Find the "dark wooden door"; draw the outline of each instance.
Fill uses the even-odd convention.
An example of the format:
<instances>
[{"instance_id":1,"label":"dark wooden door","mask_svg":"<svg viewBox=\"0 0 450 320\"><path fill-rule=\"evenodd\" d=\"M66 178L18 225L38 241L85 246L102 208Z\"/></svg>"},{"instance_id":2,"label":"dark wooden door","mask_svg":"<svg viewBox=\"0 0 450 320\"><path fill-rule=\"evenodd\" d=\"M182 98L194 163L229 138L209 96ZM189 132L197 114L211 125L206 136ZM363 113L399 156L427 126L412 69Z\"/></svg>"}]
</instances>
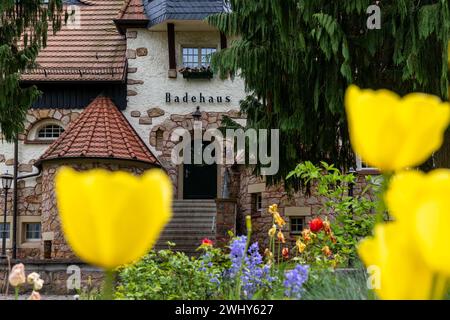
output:
<instances>
[{"instance_id":1,"label":"dark wooden door","mask_svg":"<svg viewBox=\"0 0 450 320\"><path fill-rule=\"evenodd\" d=\"M204 164L185 164L183 172L184 176L183 183L183 187L184 199L213 199L217 198L217 164L210 165ZM192 163L194 163L194 151L192 148ZM203 149L209 144L206 142L203 143Z\"/></svg>"},{"instance_id":2,"label":"dark wooden door","mask_svg":"<svg viewBox=\"0 0 450 320\"><path fill-rule=\"evenodd\" d=\"M183 188L184 192L184 199L213 199L217 198L217 165L184 165L184 184Z\"/></svg>"}]
</instances>

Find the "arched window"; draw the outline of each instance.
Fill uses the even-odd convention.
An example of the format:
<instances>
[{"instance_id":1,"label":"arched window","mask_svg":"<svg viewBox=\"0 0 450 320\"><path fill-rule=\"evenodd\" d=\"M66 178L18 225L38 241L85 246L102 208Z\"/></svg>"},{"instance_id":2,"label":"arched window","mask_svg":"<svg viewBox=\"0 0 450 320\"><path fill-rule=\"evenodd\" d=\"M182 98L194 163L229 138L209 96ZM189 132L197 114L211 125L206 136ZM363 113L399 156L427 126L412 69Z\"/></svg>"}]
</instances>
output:
<instances>
[{"instance_id":1,"label":"arched window","mask_svg":"<svg viewBox=\"0 0 450 320\"><path fill-rule=\"evenodd\" d=\"M56 124L49 124L40 128L37 133L36 138L36 139L41 140L55 140L60 137L60 136L64 131L63 127L60 126Z\"/></svg>"}]
</instances>

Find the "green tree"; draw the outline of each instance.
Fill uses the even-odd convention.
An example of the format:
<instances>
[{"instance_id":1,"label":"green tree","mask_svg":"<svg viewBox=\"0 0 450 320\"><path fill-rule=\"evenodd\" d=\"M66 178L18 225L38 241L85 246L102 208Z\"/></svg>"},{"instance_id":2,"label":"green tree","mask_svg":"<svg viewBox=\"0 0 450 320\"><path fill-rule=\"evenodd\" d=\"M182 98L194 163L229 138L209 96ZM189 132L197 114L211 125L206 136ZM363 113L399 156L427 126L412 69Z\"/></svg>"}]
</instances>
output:
<instances>
[{"instance_id":1,"label":"green tree","mask_svg":"<svg viewBox=\"0 0 450 320\"><path fill-rule=\"evenodd\" d=\"M381 10L381 29L370 30L366 24L371 15L366 10L376 1L364 0L343 0L339 1L319 0L229 0L231 11L209 17L208 22L229 36L238 36L228 48L212 56L214 70L224 77L239 74L243 77L249 95L241 104L241 109L248 114L248 126L257 129L279 128L281 137L280 150L280 170L278 175L271 178L272 182L284 178L292 168L293 164L307 160L314 162L325 160L345 169L354 164L354 156L350 146L343 101L346 88L352 83L364 88L387 88L402 94L414 91L420 91L446 98L448 93L447 46L450 32L450 16L448 0L405 0L377 1Z\"/></svg>"},{"instance_id":2,"label":"green tree","mask_svg":"<svg viewBox=\"0 0 450 320\"><path fill-rule=\"evenodd\" d=\"M0 0L0 129L7 142L14 139L18 133L22 131L27 110L38 97L40 93L35 86L23 88L20 84L20 73L27 69L32 67L41 48L45 47L49 25L54 32L61 28L62 0Z\"/></svg>"}]
</instances>

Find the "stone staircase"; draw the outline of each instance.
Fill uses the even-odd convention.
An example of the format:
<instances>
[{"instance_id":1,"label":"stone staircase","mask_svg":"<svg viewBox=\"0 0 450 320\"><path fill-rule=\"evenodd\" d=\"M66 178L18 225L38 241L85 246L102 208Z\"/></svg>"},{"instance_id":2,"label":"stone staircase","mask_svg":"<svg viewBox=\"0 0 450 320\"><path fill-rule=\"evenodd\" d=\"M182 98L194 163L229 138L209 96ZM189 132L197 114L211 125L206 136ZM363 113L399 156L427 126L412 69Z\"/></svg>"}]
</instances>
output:
<instances>
[{"instance_id":1,"label":"stone staircase","mask_svg":"<svg viewBox=\"0 0 450 320\"><path fill-rule=\"evenodd\" d=\"M215 241L215 219L217 210L215 200L175 200L173 204L173 218L163 232L155 247L156 250L168 249L167 241L177 244L172 250L185 252L187 254L191 255L196 253L196 249L200 246L202 239L207 238Z\"/></svg>"}]
</instances>

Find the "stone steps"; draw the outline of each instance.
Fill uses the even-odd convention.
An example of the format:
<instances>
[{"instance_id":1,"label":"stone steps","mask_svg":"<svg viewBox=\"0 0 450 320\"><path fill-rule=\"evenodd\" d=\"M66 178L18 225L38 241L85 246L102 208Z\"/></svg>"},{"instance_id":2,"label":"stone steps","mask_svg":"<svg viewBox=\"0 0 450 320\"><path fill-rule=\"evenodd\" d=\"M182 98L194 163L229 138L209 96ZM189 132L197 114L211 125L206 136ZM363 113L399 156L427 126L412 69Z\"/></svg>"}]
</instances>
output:
<instances>
[{"instance_id":1,"label":"stone steps","mask_svg":"<svg viewBox=\"0 0 450 320\"><path fill-rule=\"evenodd\" d=\"M170 248L166 242L171 242L177 245L171 250L184 252L189 255L196 254L196 249L200 246L201 242L205 237L215 241L215 234L212 229L216 214L216 204L214 200L176 200L173 204L173 215L172 219L163 232L155 247L156 250L162 250Z\"/></svg>"}]
</instances>

